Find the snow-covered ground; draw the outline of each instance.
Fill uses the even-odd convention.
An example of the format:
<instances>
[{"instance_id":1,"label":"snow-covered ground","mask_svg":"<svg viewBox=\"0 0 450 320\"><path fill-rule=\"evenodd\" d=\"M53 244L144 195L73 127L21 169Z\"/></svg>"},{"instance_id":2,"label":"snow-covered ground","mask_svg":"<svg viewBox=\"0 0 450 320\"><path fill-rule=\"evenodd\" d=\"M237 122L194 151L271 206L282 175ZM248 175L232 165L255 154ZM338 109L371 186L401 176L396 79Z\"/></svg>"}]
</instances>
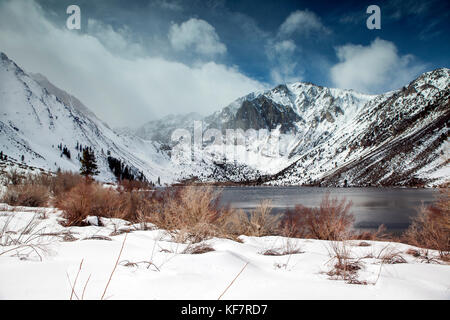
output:
<instances>
[{"instance_id":1,"label":"snow-covered ground","mask_svg":"<svg viewBox=\"0 0 450 320\"><path fill-rule=\"evenodd\" d=\"M356 275L357 279L368 284L349 284L342 280L331 280L327 272L331 270L336 261L330 256L332 242L327 241L283 238L273 236L260 238L241 236L242 243L225 239L211 239L202 244L211 247L214 251L198 254L186 254L200 244L185 244L175 243L167 232L153 228L147 230L119 219L102 219L104 226L73 227L65 228L58 223L62 218L56 209L13 207L0 204L0 233L1 237L0 256L0 299L71 299L99 299L104 295L104 299L217 299L223 294L222 299L450 299L450 266L433 259L429 264L424 258L411 256L405 252L412 247L404 244L383 242L366 242L370 246L359 246L361 241L347 241L351 257L359 261L361 268ZM380 258L391 254L405 258L406 263L392 264L382 263ZM261 254L269 250L280 252L287 249L300 253L275 256ZM14 244L5 245L6 241L19 238L31 248ZM119 262L105 293L105 288L117 260ZM72 285L80 272L72 295ZM436 256L436 252L430 251L429 257ZM35 233L48 234L36 238ZM28 226L28 232L20 232ZM226 289L239 273L237 279ZM118 258L123 244L123 251Z\"/></svg>"}]
</instances>

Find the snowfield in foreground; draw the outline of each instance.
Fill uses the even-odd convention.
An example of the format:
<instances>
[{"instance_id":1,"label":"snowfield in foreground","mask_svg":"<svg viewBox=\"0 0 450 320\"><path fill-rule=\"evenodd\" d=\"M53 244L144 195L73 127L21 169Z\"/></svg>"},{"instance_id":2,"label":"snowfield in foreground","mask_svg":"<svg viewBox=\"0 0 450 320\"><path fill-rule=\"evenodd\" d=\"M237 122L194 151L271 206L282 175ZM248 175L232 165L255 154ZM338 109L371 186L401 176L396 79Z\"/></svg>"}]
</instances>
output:
<instances>
[{"instance_id":1,"label":"snowfield in foreground","mask_svg":"<svg viewBox=\"0 0 450 320\"><path fill-rule=\"evenodd\" d=\"M104 299L219 299L326 299L450 299L450 266L437 259L437 253L429 250L427 260L423 255L415 257L405 252L409 249L419 250L406 244L366 241L365 246L360 246L362 241L349 241L345 243L353 262L362 268L356 271L354 278L366 284L350 284L342 280L333 280L328 273L336 263L332 253L333 242L317 240L293 239L272 236L259 238L241 236L242 243L225 239L211 239L201 244L181 244L174 242L168 233L150 226L149 230L142 230L142 225L132 225L125 221L117 219L101 219L103 226L94 226L65 228L58 223L61 219L59 211L52 209L13 207L0 204L0 299L71 299L99 299L104 295ZM199 245L208 246L215 250L199 254L188 253L199 249ZM281 252L286 250L297 253L282 255L263 255L266 251ZM117 267L105 292L105 288L118 258L123 244L123 249ZM97 218L91 216L90 222L95 225ZM75 281L79 272L73 292L71 286ZM387 262L403 262L393 264Z\"/></svg>"}]
</instances>

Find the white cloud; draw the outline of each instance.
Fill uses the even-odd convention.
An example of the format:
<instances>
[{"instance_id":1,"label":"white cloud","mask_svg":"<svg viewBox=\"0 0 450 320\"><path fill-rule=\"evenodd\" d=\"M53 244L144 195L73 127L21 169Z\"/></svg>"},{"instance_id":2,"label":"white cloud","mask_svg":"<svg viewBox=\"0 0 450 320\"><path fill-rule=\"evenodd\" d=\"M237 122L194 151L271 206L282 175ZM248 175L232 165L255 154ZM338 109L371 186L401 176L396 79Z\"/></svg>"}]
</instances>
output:
<instances>
[{"instance_id":1,"label":"white cloud","mask_svg":"<svg viewBox=\"0 0 450 320\"><path fill-rule=\"evenodd\" d=\"M266 54L268 58L272 65L270 72L271 79L274 84L286 83L291 82L301 81L302 79L297 68L298 64L297 65L295 53L298 50L296 45L293 40L284 40L280 41L269 41L266 50Z\"/></svg>"},{"instance_id":2,"label":"white cloud","mask_svg":"<svg viewBox=\"0 0 450 320\"><path fill-rule=\"evenodd\" d=\"M192 18L179 25L175 24L172 25L169 32L169 39L174 49L182 51L185 50L192 50L196 53L209 57L224 54L227 50L225 45L221 42L216 32L214 27L207 22L200 19Z\"/></svg>"},{"instance_id":3,"label":"white cloud","mask_svg":"<svg viewBox=\"0 0 450 320\"><path fill-rule=\"evenodd\" d=\"M296 48L296 44L291 40L282 40L284 41L276 42L273 47L274 51L278 54L293 54Z\"/></svg>"},{"instance_id":4,"label":"white cloud","mask_svg":"<svg viewBox=\"0 0 450 320\"><path fill-rule=\"evenodd\" d=\"M353 89L357 91L368 93L379 93L399 88L412 80L419 74L424 71L424 66L415 62L414 56L410 55L399 55L396 46L391 42L376 38L370 45L366 46L349 44L336 48L337 56L340 62L333 66L330 71L330 75L331 79L336 86L340 88Z\"/></svg>"},{"instance_id":5,"label":"white cloud","mask_svg":"<svg viewBox=\"0 0 450 320\"><path fill-rule=\"evenodd\" d=\"M139 125L156 115L160 116L170 113L181 113L194 111L206 114L216 110L226 105L236 98L263 87L262 84L246 76L235 68L212 62L192 66L158 57L145 55L145 50L137 44L130 42L125 33L120 33L109 27L98 27L93 34L67 30L64 25L55 25L47 20L41 8L32 1L2 1L0 5L0 49L26 70L32 72L40 72L56 85L75 95L102 119L114 126L131 125ZM123 51L129 45L139 52L139 56L125 56L112 48L118 48Z\"/></svg>"},{"instance_id":6,"label":"white cloud","mask_svg":"<svg viewBox=\"0 0 450 320\"><path fill-rule=\"evenodd\" d=\"M145 50L141 45L137 43L133 43L128 40L131 36L131 32L128 28L124 27L120 29L115 30L109 25L103 23L99 21L92 19L88 19L87 27L88 31L88 34L96 38L110 51L119 54L119 53L129 57L141 56L145 56Z\"/></svg>"},{"instance_id":7,"label":"white cloud","mask_svg":"<svg viewBox=\"0 0 450 320\"><path fill-rule=\"evenodd\" d=\"M322 33L326 34L331 31L323 25L319 17L313 12L306 10L297 10L289 15L280 27L279 32L280 35L290 35L296 33L307 36L313 33Z\"/></svg>"}]
</instances>

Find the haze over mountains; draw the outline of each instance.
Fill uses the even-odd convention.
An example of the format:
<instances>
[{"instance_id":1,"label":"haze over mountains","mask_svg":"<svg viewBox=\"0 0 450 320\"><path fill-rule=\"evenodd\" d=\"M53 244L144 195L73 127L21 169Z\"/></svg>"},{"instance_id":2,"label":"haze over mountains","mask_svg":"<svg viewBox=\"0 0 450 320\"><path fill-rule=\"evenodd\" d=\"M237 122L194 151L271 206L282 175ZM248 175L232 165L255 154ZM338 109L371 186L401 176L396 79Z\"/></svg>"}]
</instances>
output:
<instances>
[{"instance_id":1,"label":"haze over mountains","mask_svg":"<svg viewBox=\"0 0 450 320\"><path fill-rule=\"evenodd\" d=\"M0 149L12 160L20 162L23 154L25 164L39 167L54 171L58 169L79 170L77 145L90 146L95 150L101 172L98 178L109 181L116 180L108 165L108 156L118 159L135 174L144 174L148 180L156 181L159 176L163 184L190 179L208 182L262 183L278 185L311 184L329 186L389 186L438 185L450 179L449 151L450 103L450 69L444 68L425 73L402 89L380 95L366 95L349 90L333 89L300 82L278 86L270 90L251 93L236 100L221 110L205 117L196 114L174 115L151 121L136 130L128 129L113 130L98 118L76 98L50 83L44 76L28 74L2 53L0 59ZM192 145L193 162L175 158L181 140L172 141L171 136L176 129L184 129L194 137L199 131L204 140ZM57 147L63 144L73 155L69 158ZM227 131L237 134L237 139L227 135Z\"/></svg>"}]
</instances>

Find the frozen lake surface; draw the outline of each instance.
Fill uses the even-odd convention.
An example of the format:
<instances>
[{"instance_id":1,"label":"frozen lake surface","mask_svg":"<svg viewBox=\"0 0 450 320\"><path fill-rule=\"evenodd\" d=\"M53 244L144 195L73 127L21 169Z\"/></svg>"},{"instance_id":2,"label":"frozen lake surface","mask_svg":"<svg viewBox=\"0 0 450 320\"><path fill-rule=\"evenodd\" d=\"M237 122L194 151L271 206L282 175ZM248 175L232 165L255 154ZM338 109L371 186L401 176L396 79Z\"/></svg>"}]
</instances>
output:
<instances>
[{"instance_id":1,"label":"frozen lake surface","mask_svg":"<svg viewBox=\"0 0 450 320\"><path fill-rule=\"evenodd\" d=\"M435 189L394 188L328 188L306 187L281 187L259 186L257 187L223 187L222 203L230 203L232 207L248 211L254 208L264 199L272 199L273 213L279 213L298 204L310 207L319 206L323 196L326 192L330 192L331 197L345 198L354 202L351 210L355 217L355 229L375 229L383 223L389 231L396 232L402 231L410 225L410 218L416 215L422 203L426 205L432 203L438 193Z\"/></svg>"}]
</instances>

